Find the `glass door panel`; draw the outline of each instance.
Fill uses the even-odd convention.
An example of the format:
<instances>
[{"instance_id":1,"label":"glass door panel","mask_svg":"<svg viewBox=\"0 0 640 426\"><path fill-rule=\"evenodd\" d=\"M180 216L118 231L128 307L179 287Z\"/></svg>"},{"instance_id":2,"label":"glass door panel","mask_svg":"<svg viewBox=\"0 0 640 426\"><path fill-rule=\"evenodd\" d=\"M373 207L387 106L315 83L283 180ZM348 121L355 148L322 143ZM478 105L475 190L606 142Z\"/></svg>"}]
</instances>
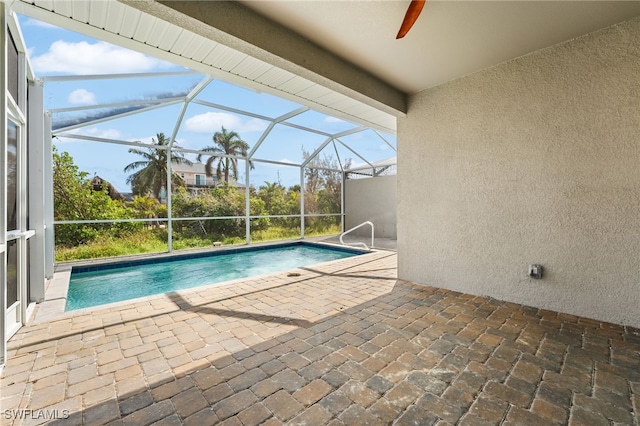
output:
<instances>
[{"instance_id":1,"label":"glass door panel","mask_svg":"<svg viewBox=\"0 0 640 426\"><path fill-rule=\"evenodd\" d=\"M9 338L15 333L20 326L20 313L19 290L19 275L18 252L18 244L17 240L7 241L6 248L7 257L6 274L7 296L7 309L5 317L6 323L5 323L7 335L6 337Z\"/></svg>"},{"instance_id":2,"label":"glass door panel","mask_svg":"<svg viewBox=\"0 0 640 426\"><path fill-rule=\"evenodd\" d=\"M7 290L7 307L10 307L18 302L18 268L17 255L18 249L16 240L7 242L6 246L7 256L7 268L6 272Z\"/></svg>"},{"instance_id":3,"label":"glass door panel","mask_svg":"<svg viewBox=\"0 0 640 426\"><path fill-rule=\"evenodd\" d=\"M19 226L17 214L18 186L18 126L10 120L7 123L7 231L19 230Z\"/></svg>"},{"instance_id":4,"label":"glass door panel","mask_svg":"<svg viewBox=\"0 0 640 426\"><path fill-rule=\"evenodd\" d=\"M6 201L7 232L6 255L7 260L6 269L6 301L5 324L6 338L10 338L19 328L21 323L21 287L25 282L25 278L21 274L19 253L23 238L16 238L16 234L21 234L18 205L19 199L19 130L19 126L8 119L7 124L7 151L6 160L7 172Z\"/></svg>"}]
</instances>

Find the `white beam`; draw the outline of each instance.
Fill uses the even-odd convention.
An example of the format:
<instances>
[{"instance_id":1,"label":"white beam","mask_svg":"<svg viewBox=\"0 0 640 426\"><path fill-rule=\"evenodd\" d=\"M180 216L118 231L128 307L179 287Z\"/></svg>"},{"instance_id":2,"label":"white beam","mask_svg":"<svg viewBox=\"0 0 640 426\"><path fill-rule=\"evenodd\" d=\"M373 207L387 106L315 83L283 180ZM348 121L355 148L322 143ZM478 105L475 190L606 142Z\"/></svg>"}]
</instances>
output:
<instances>
[{"instance_id":1,"label":"white beam","mask_svg":"<svg viewBox=\"0 0 640 426\"><path fill-rule=\"evenodd\" d=\"M182 148L175 147L171 149L175 152L178 152L196 154L200 154L209 156L213 154L212 153L207 151L184 148ZM216 156L221 157L235 158L236 159L245 160L246 158L247 157L233 155L229 155L221 153L215 153Z\"/></svg>"},{"instance_id":2,"label":"white beam","mask_svg":"<svg viewBox=\"0 0 640 426\"><path fill-rule=\"evenodd\" d=\"M379 137L395 152L397 152L396 146L395 148L381 133L374 129L372 129L375 134Z\"/></svg>"},{"instance_id":3,"label":"white beam","mask_svg":"<svg viewBox=\"0 0 640 426\"><path fill-rule=\"evenodd\" d=\"M191 75L201 75L204 73L188 70L190 71L159 72L137 73L106 74L82 75L47 76L41 77L44 82L57 82L80 81L91 80L114 79L141 78L156 77L186 76Z\"/></svg>"},{"instance_id":4,"label":"white beam","mask_svg":"<svg viewBox=\"0 0 640 426\"><path fill-rule=\"evenodd\" d=\"M329 137L302 163L302 167L305 167L332 141L333 139L330 137Z\"/></svg>"},{"instance_id":5,"label":"white beam","mask_svg":"<svg viewBox=\"0 0 640 426\"><path fill-rule=\"evenodd\" d=\"M174 127L169 143L169 148L173 147L176 138L187 110L190 102L210 84L214 79L212 76L205 76L203 80L194 87L184 99L184 103L179 114Z\"/></svg>"},{"instance_id":6,"label":"white beam","mask_svg":"<svg viewBox=\"0 0 640 426\"><path fill-rule=\"evenodd\" d=\"M272 121L265 130L260 137L248 154L248 158L251 159L255 153L262 144L266 138L270 133L275 126L276 122Z\"/></svg>"},{"instance_id":7,"label":"white beam","mask_svg":"<svg viewBox=\"0 0 640 426\"><path fill-rule=\"evenodd\" d=\"M116 108L125 106L148 105L152 105L165 103L174 101L179 102L184 101L185 96L180 96L178 97L173 97L158 99L147 99L127 101L103 104L88 105L75 107L57 108L48 110L51 114L59 113L81 111L110 108Z\"/></svg>"},{"instance_id":8,"label":"white beam","mask_svg":"<svg viewBox=\"0 0 640 426\"><path fill-rule=\"evenodd\" d=\"M368 128L363 126L359 126L354 128L337 133L332 135L332 138L336 139L342 137L350 135L364 131L368 129Z\"/></svg>"},{"instance_id":9,"label":"white beam","mask_svg":"<svg viewBox=\"0 0 640 426\"><path fill-rule=\"evenodd\" d=\"M280 123L288 119L298 115L309 110L309 107L302 107L297 109L283 115L272 120L268 127L263 133L257 142L248 154L248 158L251 159L257 150L277 123Z\"/></svg>"},{"instance_id":10,"label":"white beam","mask_svg":"<svg viewBox=\"0 0 640 426\"><path fill-rule=\"evenodd\" d=\"M336 140L355 155L365 162L370 166L373 167L373 164L371 163L354 150L342 141L340 139L336 139Z\"/></svg>"},{"instance_id":11,"label":"white beam","mask_svg":"<svg viewBox=\"0 0 640 426\"><path fill-rule=\"evenodd\" d=\"M141 142L129 141L124 141L112 139L109 139L91 136L86 135L61 133L62 134L56 134L56 138L67 138L81 140L114 144L121 145L132 146L144 148L150 148L160 150L165 150L169 148L165 146L164 147L150 144L146 144Z\"/></svg>"},{"instance_id":12,"label":"white beam","mask_svg":"<svg viewBox=\"0 0 640 426\"><path fill-rule=\"evenodd\" d=\"M266 121L273 121L273 118L258 114L252 113L248 111L238 109L207 101L197 99L192 102L201 105L206 106L224 111L230 112L250 117L260 119Z\"/></svg>"},{"instance_id":13,"label":"white beam","mask_svg":"<svg viewBox=\"0 0 640 426\"><path fill-rule=\"evenodd\" d=\"M166 194L167 216L167 232L168 236L167 241L168 247L168 251L170 254L173 250L172 219L172 189L171 185L172 179L172 167L171 156L172 152L169 148L166 153L167 170L166 181Z\"/></svg>"},{"instance_id":14,"label":"white beam","mask_svg":"<svg viewBox=\"0 0 640 426\"><path fill-rule=\"evenodd\" d=\"M339 154L337 148L337 147L334 139L332 142L334 149L334 150L336 154L337 160L340 167L341 171L344 171L344 167L343 165Z\"/></svg>"},{"instance_id":15,"label":"white beam","mask_svg":"<svg viewBox=\"0 0 640 426\"><path fill-rule=\"evenodd\" d=\"M51 128L51 118L49 114L44 114L44 136L43 141L44 163L44 174L45 180L44 193L45 201L44 205L45 247L45 277L52 280L54 272L55 252L54 215L53 175L53 148Z\"/></svg>"},{"instance_id":16,"label":"white beam","mask_svg":"<svg viewBox=\"0 0 640 426\"><path fill-rule=\"evenodd\" d=\"M297 167L301 167L301 164L287 162L271 160L261 159L251 159L252 162L261 163L266 163L278 165L288 166Z\"/></svg>"},{"instance_id":17,"label":"white beam","mask_svg":"<svg viewBox=\"0 0 640 426\"><path fill-rule=\"evenodd\" d=\"M245 161L245 231L246 245L251 244L251 235L250 231L251 229L251 222L250 215L251 217L250 206L250 161Z\"/></svg>"},{"instance_id":18,"label":"white beam","mask_svg":"<svg viewBox=\"0 0 640 426\"><path fill-rule=\"evenodd\" d=\"M137 114L157 109L177 104L177 103L182 102L182 98L181 100L167 102L160 104L134 110L119 114L117 114L107 117L96 119L62 128L55 129L54 134L58 134L58 133L76 129L93 125Z\"/></svg>"},{"instance_id":19,"label":"white beam","mask_svg":"<svg viewBox=\"0 0 640 426\"><path fill-rule=\"evenodd\" d=\"M304 239L305 235L305 211L304 204L305 192L304 167L300 167L300 215L301 225L300 223L301 231L301 238Z\"/></svg>"},{"instance_id":20,"label":"white beam","mask_svg":"<svg viewBox=\"0 0 640 426\"><path fill-rule=\"evenodd\" d=\"M30 298L38 303L44 301L45 293L45 217L46 213L44 208L45 204L45 155L44 100L44 88L41 80L30 85L29 99L28 135L29 183L28 193L30 210L29 215L29 228L35 231L35 235L30 238L30 284Z\"/></svg>"},{"instance_id":21,"label":"white beam","mask_svg":"<svg viewBox=\"0 0 640 426\"><path fill-rule=\"evenodd\" d=\"M290 127L299 129L310 133L314 133L323 136L328 137L332 135L329 133L318 130L304 126L293 123L284 122L280 124Z\"/></svg>"}]
</instances>

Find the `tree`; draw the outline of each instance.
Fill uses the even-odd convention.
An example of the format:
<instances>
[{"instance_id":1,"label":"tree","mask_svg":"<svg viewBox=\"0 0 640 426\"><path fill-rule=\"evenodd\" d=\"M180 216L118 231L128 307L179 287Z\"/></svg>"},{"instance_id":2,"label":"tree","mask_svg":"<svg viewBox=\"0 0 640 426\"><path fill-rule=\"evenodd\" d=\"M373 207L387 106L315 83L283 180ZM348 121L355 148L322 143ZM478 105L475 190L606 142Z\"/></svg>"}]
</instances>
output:
<instances>
[{"instance_id":1,"label":"tree","mask_svg":"<svg viewBox=\"0 0 640 426\"><path fill-rule=\"evenodd\" d=\"M213 166L217 162L215 174L219 180L223 180L228 183L231 175L235 181L238 179L238 161L236 157L240 156L245 157L248 155L249 145L239 137L235 131L228 132L223 125L220 132L216 132L213 136L213 146L205 147L202 151L208 152L212 153L205 164L205 169L207 176L214 177ZM196 160L201 161L203 154L199 154ZM250 166L253 170L253 165L250 161Z\"/></svg>"},{"instance_id":2,"label":"tree","mask_svg":"<svg viewBox=\"0 0 640 426\"><path fill-rule=\"evenodd\" d=\"M270 215L282 215L287 214L285 206L286 202L286 189L280 184L276 182L270 182L264 181L265 185L260 187L257 195L265 202L265 208Z\"/></svg>"},{"instance_id":3,"label":"tree","mask_svg":"<svg viewBox=\"0 0 640 426\"><path fill-rule=\"evenodd\" d=\"M223 219L197 219L186 221L178 221L174 223L173 228L177 236L184 237L200 236L207 235L213 241L222 241L228 237L244 237L245 229L244 219L246 206L244 194L238 191L235 187L224 185L224 186L202 191L196 196L181 188L175 193L172 199L172 217L227 217ZM264 202L256 197L250 197L250 215L255 216L263 216L267 215ZM257 218L251 220L251 226L253 230L259 230L266 229L269 224L269 218Z\"/></svg>"},{"instance_id":4,"label":"tree","mask_svg":"<svg viewBox=\"0 0 640 426\"><path fill-rule=\"evenodd\" d=\"M341 188L342 176L342 170L348 169L351 164L351 160L347 159L342 167L339 162L330 155L316 156L305 169L305 193L304 200L305 214L337 214L341 212L342 194ZM324 217L307 218L306 226L310 231L323 232L333 229L340 223L340 216L328 216ZM303 157L305 160L309 158L310 154L303 150Z\"/></svg>"},{"instance_id":5,"label":"tree","mask_svg":"<svg viewBox=\"0 0 640 426\"><path fill-rule=\"evenodd\" d=\"M260 186L256 196L264 202L266 212L270 215L299 215L300 211L299 202L299 187L292 187L288 190L278 182L265 182L265 185ZM271 224L278 226L283 226L290 227L295 226L299 227L299 218L295 217L284 218L283 216L276 218L270 218Z\"/></svg>"},{"instance_id":6,"label":"tree","mask_svg":"<svg viewBox=\"0 0 640 426\"><path fill-rule=\"evenodd\" d=\"M318 156L305 168L305 213L317 213L324 214L341 212L341 192L342 172L339 170L347 170L351 165L351 159L347 159L341 168L339 162L330 155ZM305 160L309 158L310 154L303 150L303 157Z\"/></svg>"},{"instance_id":7,"label":"tree","mask_svg":"<svg viewBox=\"0 0 640 426\"><path fill-rule=\"evenodd\" d=\"M146 151L134 148L129 149L129 153L133 153L142 156L144 160L136 161L128 165L124 168L124 172L136 171L127 178L127 183L131 184L132 190L135 195L143 195L152 194L156 199L160 199L161 190L167 187L167 154L170 140L165 137L164 133L157 133L157 139L152 139L154 145L146 150ZM191 165L192 163L181 154L172 152L170 157L173 164L186 164ZM171 186L172 192L178 186L186 186L183 180L177 173L172 173Z\"/></svg>"},{"instance_id":8,"label":"tree","mask_svg":"<svg viewBox=\"0 0 640 426\"><path fill-rule=\"evenodd\" d=\"M132 217L133 211L127 207L122 200L112 199L108 192L108 187L106 182L100 187L96 187L87 179L88 173L80 170L69 153L65 152L59 153L54 146L53 158L54 219L58 221L123 219ZM138 223L115 223L111 224L97 223L88 224L60 224L55 226L55 236L56 244L73 246L91 241L103 233L115 236L141 228Z\"/></svg>"},{"instance_id":9,"label":"tree","mask_svg":"<svg viewBox=\"0 0 640 426\"><path fill-rule=\"evenodd\" d=\"M167 217L167 209L166 205L162 204L155 198L148 196L135 196L130 204L130 208L133 209L136 218L142 219L165 218ZM157 228L159 225L159 221L154 224ZM149 227L149 222L145 223L145 227Z\"/></svg>"}]
</instances>

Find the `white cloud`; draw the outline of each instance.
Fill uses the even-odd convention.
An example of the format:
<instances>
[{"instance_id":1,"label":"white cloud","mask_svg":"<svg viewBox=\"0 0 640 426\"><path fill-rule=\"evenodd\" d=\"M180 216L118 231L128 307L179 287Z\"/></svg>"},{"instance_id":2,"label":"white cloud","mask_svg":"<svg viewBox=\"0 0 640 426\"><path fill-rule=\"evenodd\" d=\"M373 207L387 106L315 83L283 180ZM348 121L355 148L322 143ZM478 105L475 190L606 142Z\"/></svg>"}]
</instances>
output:
<instances>
[{"instance_id":1,"label":"white cloud","mask_svg":"<svg viewBox=\"0 0 640 426\"><path fill-rule=\"evenodd\" d=\"M228 129L235 129L241 125L241 120L236 116L227 113L207 112L207 113L196 115L186 120L184 124L185 126L185 130L202 133L211 133L220 130L222 126Z\"/></svg>"},{"instance_id":2,"label":"white cloud","mask_svg":"<svg viewBox=\"0 0 640 426\"><path fill-rule=\"evenodd\" d=\"M60 28L54 25L41 21L31 18L27 18L22 25L25 26L31 26L50 29L60 29Z\"/></svg>"},{"instance_id":3,"label":"white cloud","mask_svg":"<svg viewBox=\"0 0 640 426\"><path fill-rule=\"evenodd\" d=\"M265 130L268 126L268 124L267 123L263 121L258 119L252 118L243 124L241 131L247 132L256 131L261 131Z\"/></svg>"},{"instance_id":4,"label":"white cloud","mask_svg":"<svg viewBox=\"0 0 640 426\"><path fill-rule=\"evenodd\" d=\"M77 75L92 74L126 73L131 72L147 72L159 68L172 67L170 63L160 60L104 42L97 42L93 44L83 41L75 43L58 40L51 44L47 52L32 59L32 64L37 73L48 73L57 72L68 73Z\"/></svg>"},{"instance_id":5,"label":"white cloud","mask_svg":"<svg viewBox=\"0 0 640 426\"><path fill-rule=\"evenodd\" d=\"M119 130L115 129L100 129L94 127L86 129L74 129L66 133L81 135L90 136L99 138L108 139L121 140L122 134ZM66 138L62 136L56 136L56 143L68 143L83 142L82 139L70 138Z\"/></svg>"},{"instance_id":6,"label":"white cloud","mask_svg":"<svg viewBox=\"0 0 640 426\"><path fill-rule=\"evenodd\" d=\"M344 123L347 121L331 116L327 116L323 121L327 123Z\"/></svg>"},{"instance_id":7,"label":"white cloud","mask_svg":"<svg viewBox=\"0 0 640 426\"><path fill-rule=\"evenodd\" d=\"M266 129L267 125L264 121L257 119L250 119L244 122L237 116L228 113L220 112L209 112L197 115L186 120L184 124L185 130L193 132L204 133L213 133L220 130L223 126L230 131L235 131L239 133L245 132L258 131Z\"/></svg>"},{"instance_id":8,"label":"white cloud","mask_svg":"<svg viewBox=\"0 0 640 426\"><path fill-rule=\"evenodd\" d=\"M96 103L96 99L95 94L84 89L77 89L69 94L68 100L70 103L88 105Z\"/></svg>"},{"instance_id":9,"label":"white cloud","mask_svg":"<svg viewBox=\"0 0 640 426\"><path fill-rule=\"evenodd\" d=\"M86 129L81 133L86 134L92 136L107 139L118 139L122 138L122 134L119 130L115 129L101 129L93 127L93 128Z\"/></svg>"},{"instance_id":10,"label":"white cloud","mask_svg":"<svg viewBox=\"0 0 640 426\"><path fill-rule=\"evenodd\" d=\"M380 144L378 148L380 149L378 150L384 151L389 149L389 146L385 143L381 144Z\"/></svg>"}]
</instances>

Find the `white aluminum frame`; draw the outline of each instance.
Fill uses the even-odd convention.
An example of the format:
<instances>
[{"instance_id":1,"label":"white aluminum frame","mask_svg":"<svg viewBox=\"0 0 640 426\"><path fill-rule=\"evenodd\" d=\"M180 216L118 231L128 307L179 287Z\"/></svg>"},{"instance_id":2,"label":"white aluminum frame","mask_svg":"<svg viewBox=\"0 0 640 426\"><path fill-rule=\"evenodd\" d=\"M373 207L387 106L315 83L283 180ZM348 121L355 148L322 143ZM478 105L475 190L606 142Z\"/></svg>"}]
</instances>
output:
<instances>
[{"instance_id":1,"label":"white aluminum frame","mask_svg":"<svg viewBox=\"0 0 640 426\"><path fill-rule=\"evenodd\" d=\"M276 117L270 117L202 100L195 98L215 79L211 76L205 76L186 96L163 99L162 102L128 101L94 106L94 108L113 107L132 105L141 105L146 102L155 104L137 110L76 124L50 131L54 137L89 141L184 153L210 155L206 151L176 147L172 147L185 116L188 105L192 103L269 122L268 126L246 156L224 156L245 161L245 212L244 216L220 217L173 217L171 186L172 170L171 155L167 155L167 218L158 219L167 223L168 239L167 243L169 252L173 251L172 221L230 219L245 219L245 244L251 244L251 219L275 217L300 217L300 238L305 239L305 219L310 217L339 216L344 229L344 188L341 182L341 213L321 214L309 214L305 212L304 203L305 178L304 173L307 168L339 172L344 179L343 164L338 170L313 165L313 161L331 143L339 161L336 141L371 166L371 163L338 138L366 131L368 128L356 125L350 129L332 134L286 121L311 109L303 106ZM251 171L250 162L264 163L295 167L300 168L300 215L279 215L255 216L250 213L250 177ZM168 147L159 147L145 143L102 138L68 132L98 123L104 122L179 103L183 104L177 118ZM300 164L260 158L255 158L255 153L262 145L276 125L282 125L325 136L325 140ZM157 221L156 219L121 219L115 220L54 221L53 225L63 224L102 223ZM54 113L72 110L85 110L89 107L53 109L46 112L49 117ZM142 76L147 77L149 73L142 74L122 74L114 75L115 78L132 78ZM84 80L84 76L65 76L64 81ZM62 78L45 77L42 82L57 81ZM376 132L388 145L390 143ZM99 76L88 76L93 80ZM101 79L109 76L100 76Z\"/></svg>"}]
</instances>

